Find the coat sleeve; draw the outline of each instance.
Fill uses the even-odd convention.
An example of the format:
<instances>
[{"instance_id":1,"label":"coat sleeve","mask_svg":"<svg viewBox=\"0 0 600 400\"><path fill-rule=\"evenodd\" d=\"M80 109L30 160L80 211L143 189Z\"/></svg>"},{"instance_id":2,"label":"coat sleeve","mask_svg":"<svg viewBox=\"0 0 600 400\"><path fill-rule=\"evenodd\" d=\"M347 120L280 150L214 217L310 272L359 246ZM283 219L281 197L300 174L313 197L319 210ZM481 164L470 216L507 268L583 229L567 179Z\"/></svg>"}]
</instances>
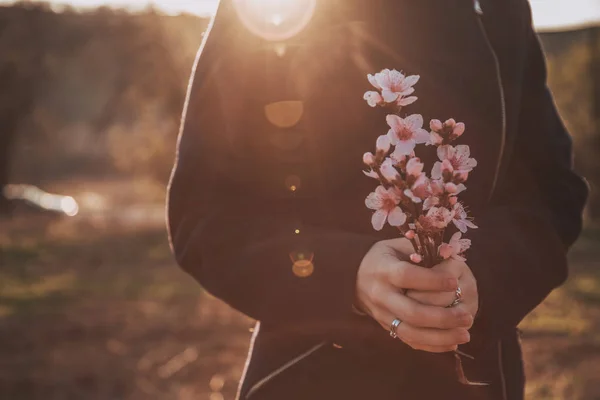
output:
<instances>
[{"instance_id":1,"label":"coat sleeve","mask_svg":"<svg viewBox=\"0 0 600 400\"><path fill-rule=\"evenodd\" d=\"M256 100L243 98L245 94L229 82L241 78L223 72L227 69L222 61L231 39L227 10L220 9L199 53L189 88L177 149L177 156L168 192L168 225L172 247L178 264L208 291L243 313L260 321L315 333L330 333L357 319L352 310L355 293L356 275L362 259L377 239L344 226L344 215L355 215L368 212L362 202L356 200L358 194L340 194L340 198L325 199L315 183L310 150L298 160L280 160L258 136L266 128L253 120L264 118L262 103L254 109ZM303 183L296 188L291 188L295 181L284 180L290 171ZM294 261L300 267L300 271L293 272ZM246 122L240 124L233 120L243 118ZM253 136L250 141L244 139L244 135Z\"/></svg>"},{"instance_id":2,"label":"coat sleeve","mask_svg":"<svg viewBox=\"0 0 600 400\"><path fill-rule=\"evenodd\" d=\"M543 53L536 34L529 28L528 61L524 78L518 136L515 140L514 150L505 177L497 189L490 208L477 221L480 229L471 232L472 244L468 262L478 282L481 304L476 326L485 331L487 337L501 334L516 327L525 316L544 300L551 291L565 281L568 275L567 252L582 230L582 214L588 194L587 184L573 172L572 148L571 139L561 121L546 83L547 75Z\"/></svg>"}]
</instances>

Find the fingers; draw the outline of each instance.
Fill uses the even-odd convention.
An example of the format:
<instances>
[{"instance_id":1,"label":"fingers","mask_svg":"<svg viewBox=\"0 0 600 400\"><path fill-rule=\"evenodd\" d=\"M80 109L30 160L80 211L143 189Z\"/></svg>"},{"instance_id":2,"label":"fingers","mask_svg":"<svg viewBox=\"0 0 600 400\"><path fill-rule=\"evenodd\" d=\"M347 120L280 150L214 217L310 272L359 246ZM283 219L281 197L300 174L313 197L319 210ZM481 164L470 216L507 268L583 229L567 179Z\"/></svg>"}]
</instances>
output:
<instances>
[{"instance_id":1,"label":"fingers","mask_svg":"<svg viewBox=\"0 0 600 400\"><path fill-rule=\"evenodd\" d=\"M451 304L454 300L456 295L454 292L441 292L421 291L411 290L406 292L406 296L423 304L433 306L442 307L446 307Z\"/></svg>"},{"instance_id":2,"label":"fingers","mask_svg":"<svg viewBox=\"0 0 600 400\"><path fill-rule=\"evenodd\" d=\"M373 316L384 326L391 322L390 317L394 318L398 318L412 326L426 328L444 329L461 328L470 328L473 323L473 316L469 312L457 307L455 308L445 308L426 305L420 303L401 294L393 292L389 292L384 301L377 305L378 309L374 311Z\"/></svg>"},{"instance_id":3,"label":"fingers","mask_svg":"<svg viewBox=\"0 0 600 400\"><path fill-rule=\"evenodd\" d=\"M448 346L432 346L422 345L414 343L410 343L406 342L407 345L416 350L427 351L425 352L436 353L443 353L455 351L458 349L458 345Z\"/></svg>"},{"instance_id":4,"label":"fingers","mask_svg":"<svg viewBox=\"0 0 600 400\"><path fill-rule=\"evenodd\" d=\"M469 342L470 338L469 331L465 328L437 329L416 327L403 320L396 330L396 333L399 339L414 349L437 353L447 352L456 350L457 346ZM396 318L390 313L386 313L380 322L386 331L389 331L392 321Z\"/></svg>"},{"instance_id":5,"label":"fingers","mask_svg":"<svg viewBox=\"0 0 600 400\"><path fill-rule=\"evenodd\" d=\"M398 337L404 342L412 346L422 350L425 347L437 347L447 351L447 349L462 344L468 343L470 340L470 334L465 328L457 328L449 330L441 330L421 328L417 328L405 323L400 325L397 330Z\"/></svg>"},{"instance_id":6,"label":"fingers","mask_svg":"<svg viewBox=\"0 0 600 400\"><path fill-rule=\"evenodd\" d=\"M414 289L422 291L430 291L453 292L458 288L458 279L451 273L447 271L441 270L428 269L405 262L396 260L389 263L387 270L386 268L387 279L392 285L399 289Z\"/></svg>"}]
</instances>

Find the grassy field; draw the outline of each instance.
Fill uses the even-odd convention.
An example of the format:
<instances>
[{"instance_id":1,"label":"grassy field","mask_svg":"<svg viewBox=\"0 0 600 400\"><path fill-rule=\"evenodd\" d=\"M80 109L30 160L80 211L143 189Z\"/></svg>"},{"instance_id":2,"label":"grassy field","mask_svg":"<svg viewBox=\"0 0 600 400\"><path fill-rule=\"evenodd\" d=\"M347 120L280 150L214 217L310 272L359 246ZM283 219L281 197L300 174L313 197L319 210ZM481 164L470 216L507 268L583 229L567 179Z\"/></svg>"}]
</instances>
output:
<instances>
[{"instance_id":1,"label":"grassy field","mask_svg":"<svg viewBox=\"0 0 600 400\"><path fill-rule=\"evenodd\" d=\"M201 291L198 286L173 264L162 223L162 190L143 183L114 183L59 186L50 189L70 193L80 201L81 213L70 219L20 209L11 220L0 220L0 400L69 399L103 400L112 399L211 400L232 399L243 368L252 322ZM572 275L566 286L556 291L523 324L523 339L527 362L529 399L600 400L600 234L590 231L585 234L572 253ZM138 204L143 195L144 205Z\"/></svg>"}]
</instances>

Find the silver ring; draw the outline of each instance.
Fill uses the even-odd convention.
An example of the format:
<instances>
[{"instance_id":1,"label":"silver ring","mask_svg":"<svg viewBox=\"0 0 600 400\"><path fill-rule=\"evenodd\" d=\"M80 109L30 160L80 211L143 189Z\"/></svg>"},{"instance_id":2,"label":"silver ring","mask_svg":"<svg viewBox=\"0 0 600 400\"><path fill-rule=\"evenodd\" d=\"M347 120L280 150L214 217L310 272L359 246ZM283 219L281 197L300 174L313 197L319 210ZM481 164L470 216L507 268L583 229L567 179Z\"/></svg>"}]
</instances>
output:
<instances>
[{"instance_id":1,"label":"silver ring","mask_svg":"<svg viewBox=\"0 0 600 400\"><path fill-rule=\"evenodd\" d=\"M397 319L394 319L390 327L390 336L394 339L398 338L397 332L397 328L399 327L402 322L400 319L396 318Z\"/></svg>"},{"instance_id":2,"label":"silver ring","mask_svg":"<svg viewBox=\"0 0 600 400\"><path fill-rule=\"evenodd\" d=\"M458 287L455 293L455 298L451 304L446 307L447 308L451 308L456 306L462 302L462 291L460 287Z\"/></svg>"}]
</instances>

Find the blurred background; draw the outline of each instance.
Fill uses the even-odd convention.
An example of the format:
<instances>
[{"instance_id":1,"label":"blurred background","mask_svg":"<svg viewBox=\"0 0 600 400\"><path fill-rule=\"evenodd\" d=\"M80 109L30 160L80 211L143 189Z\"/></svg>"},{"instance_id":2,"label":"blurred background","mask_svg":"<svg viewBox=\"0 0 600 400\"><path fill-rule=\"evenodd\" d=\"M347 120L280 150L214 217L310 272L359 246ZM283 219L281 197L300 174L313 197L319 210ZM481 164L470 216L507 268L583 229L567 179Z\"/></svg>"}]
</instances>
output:
<instances>
[{"instance_id":1,"label":"blurred background","mask_svg":"<svg viewBox=\"0 0 600 400\"><path fill-rule=\"evenodd\" d=\"M54 3L0 1L0 182L4 195L0 197L0 400L103 399L232 399L244 364L252 322L212 298L174 265L163 226L165 189L173 159L177 131L191 65L217 1L212 0L147 2L143 1L74 0ZM551 89L575 142L577 170L589 180L593 193L586 215L586 231L571 254L572 274L567 284L553 293L521 326L528 374L528 399L600 399L600 156L600 2L596 0L532 0L536 23L548 57Z\"/></svg>"}]
</instances>

